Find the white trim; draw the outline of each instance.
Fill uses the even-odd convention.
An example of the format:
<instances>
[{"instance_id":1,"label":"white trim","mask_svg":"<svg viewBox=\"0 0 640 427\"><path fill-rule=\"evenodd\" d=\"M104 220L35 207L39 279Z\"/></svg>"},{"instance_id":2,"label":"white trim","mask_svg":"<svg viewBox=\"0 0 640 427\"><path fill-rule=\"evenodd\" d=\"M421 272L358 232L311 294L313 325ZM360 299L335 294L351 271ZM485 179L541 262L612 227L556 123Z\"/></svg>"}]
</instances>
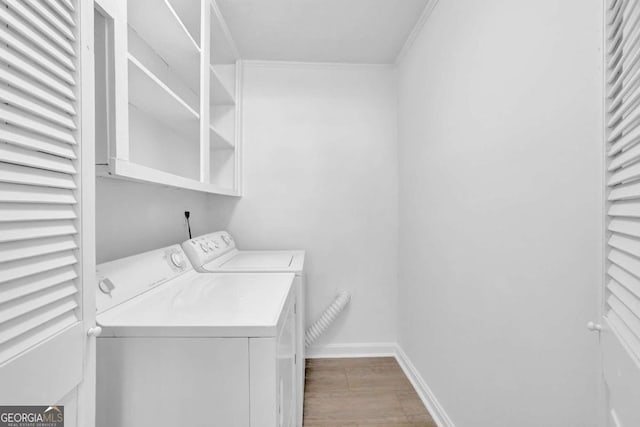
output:
<instances>
[{"instance_id":1,"label":"white trim","mask_svg":"<svg viewBox=\"0 0 640 427\"><path fill-rule=\"evenodd\" d=\"M438 2L438 0L428 0L420 16L406 40L403 46L398 53L394 61L394 65L398 65L403 60L414 43L418 37L422 29L425 25Z\"/></svg>"},{"instance_id":2,"label":"white trim","mask_svg":"<svg viewBox=\"0 0 640 427\"><path fill-rule=\"evenodd\" d=\"M394 357L396 354L397 344L393 343L349 343L347 344L331 344L311 346L305 350L306 358L344 358L367 357Z\"/></svg>"},{"instance_id":3,"label":"white trim","mask_svg":"<svg viewBox=\"0 0 640 427\"><path fill-rule=\"evenodd\" d=\"M318 62L299 62L295 61L265 60L242 60L243 64L248 67L260 67L283 68L300 68L323 69L361 68L374 68L391 69L396 66L393 64L357 63Z\"/></svg>"},{"instance_id":4,"label":"white trim","mask_svg":"<svg viewBox=\"0 0 640 427\"><path fill-rule=\"evenodd\" d=\"M600 244L599 273L600 280L598 284L597 294L596 323L600 323L605 314L605 289L607 281L607 270L609 262L607 258L608 224L608 216L607 212L609 205L607 198L607 137L608 137L606 124L607 110L607 49L607 2L602 2L601 32L601 50L602 56L599 69L602 81L600 88L601 112L599 116L601 136L600 144L601 160L599 172L600 189L599 200L601 217L600 222ZM596 371L597 397L597 406L596 410L598 425L607 425L609 412L605 378L604 377L604 357L602 344L599 338L597 353L597 367Z\"/></svg>"},{"instance_id":5,"label":"white trim","mask_svg":"<svg viewBox=\"0 0 640 427\"><path fill-rule=\"evenodd\" d=\"M439 427L456 427L427 384L409 358L400 346L396 346L396 359L404 372L412 384L417 393L433 419Z\"/></svg>"},{"instance_id":6,"label":"white trim","mask_svg":"<svg viewBox=\"0 0 640 427\"><path fill-rule=\"evenodd\" d=\"M96 392L96 338L87 336L86 331L95 326L96 310L96 298L95 294L96 272L95 200L95 106L94 27L94 2L77 1L78 11L76 17L79 39L78 43L79 95L80 130L78 134L78 162L80 169L79 195L80 203L79 221L80 235L79 266L81 275L77 282L81 284L83 354L83 381L79 384L77 394L77 426L95 426Z\"/></svg>"}]
</instances>

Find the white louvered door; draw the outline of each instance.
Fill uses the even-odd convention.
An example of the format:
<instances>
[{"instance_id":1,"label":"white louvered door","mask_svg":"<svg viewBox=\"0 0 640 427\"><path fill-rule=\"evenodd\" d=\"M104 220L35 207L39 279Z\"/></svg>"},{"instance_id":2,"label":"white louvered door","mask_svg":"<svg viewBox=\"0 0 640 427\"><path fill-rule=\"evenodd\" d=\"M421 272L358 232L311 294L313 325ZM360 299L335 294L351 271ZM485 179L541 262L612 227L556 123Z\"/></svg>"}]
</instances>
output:
<instances>
[{"instance_id":1,"label":"white louvered door","mask_svg":"<svg viewBox=\"0 0 640 427\"><path fill-rule=\"evenodd\" d=\"M640 0L606 0L605 13L606 154L607 160L607 273L605 279L603 312L604 324L589 324L590 328L601 332L603 371L607 411L607 426L630 427L640 426Z\"/></svg>"},{"instance_id":2,"label":"white louvered door","mask_svg":"<svg viewBox=\"0 0 640 427\"><path fill-rule=\"evenodd\" d=\"M89 281L94 271L93 250L93 218L84 216L93 210L93 112L82 100L92 95L92 77L85 81L83 75L92 75L92 39L84 37L92 22L83 22L93 11L92 1L84 7L80 0L0 0L0 405L15 404L40 405L65 404L66 425L92 426L93 376L94 340L87 337L87 330L96 320L92 309L93 287Z\"/></svg>"}]
</instances>

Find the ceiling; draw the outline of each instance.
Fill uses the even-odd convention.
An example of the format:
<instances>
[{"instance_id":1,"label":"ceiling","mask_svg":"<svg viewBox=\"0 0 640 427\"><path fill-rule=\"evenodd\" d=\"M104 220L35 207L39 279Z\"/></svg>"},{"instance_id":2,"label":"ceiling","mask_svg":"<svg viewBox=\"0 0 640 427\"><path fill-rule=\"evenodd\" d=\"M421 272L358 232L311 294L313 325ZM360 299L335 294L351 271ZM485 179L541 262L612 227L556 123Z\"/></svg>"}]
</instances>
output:
<instances>
[{"instance_id":1,"label":"ceiling","mask_svg":"<svg viewBox=\"0 0 640 427\"><path fill-rule=\"evenodd\" d=\"M393 63L420 16L428 0L218 0L219 6L243 59L312 62L367 63Z\"/></svg>"}]
</instances>

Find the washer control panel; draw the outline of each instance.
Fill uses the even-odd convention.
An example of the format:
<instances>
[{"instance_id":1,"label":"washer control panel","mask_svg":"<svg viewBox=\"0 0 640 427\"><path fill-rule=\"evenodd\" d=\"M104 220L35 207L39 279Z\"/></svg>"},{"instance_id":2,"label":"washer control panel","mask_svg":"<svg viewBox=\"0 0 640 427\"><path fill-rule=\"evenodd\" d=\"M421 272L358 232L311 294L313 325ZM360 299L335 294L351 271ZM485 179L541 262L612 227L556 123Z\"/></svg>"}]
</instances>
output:
<instances>
[{"instance_id":1,"label":"washer control panel","mask_svg":"<svg viewBox=\"0 0 640 427\"><path fill-rule=\"evenodd\" d=\"M199 267L227 253L235 248L235 242L232 236L226 230L207 234L188 240L182 244L184 251L193 265Z\"/></svg>"},{"instance_id":2,"label":"washer control panel","mask_svg":"<svg viewBox=\"0 0 640 427\"><path fill-rule=\"evenodd\" d=\"M192 270L191 266L180 244L167 247L100 264L96 268L97 289L96 296L97 311L101 312L119 304Z\"/></svg>"}]
</instances>

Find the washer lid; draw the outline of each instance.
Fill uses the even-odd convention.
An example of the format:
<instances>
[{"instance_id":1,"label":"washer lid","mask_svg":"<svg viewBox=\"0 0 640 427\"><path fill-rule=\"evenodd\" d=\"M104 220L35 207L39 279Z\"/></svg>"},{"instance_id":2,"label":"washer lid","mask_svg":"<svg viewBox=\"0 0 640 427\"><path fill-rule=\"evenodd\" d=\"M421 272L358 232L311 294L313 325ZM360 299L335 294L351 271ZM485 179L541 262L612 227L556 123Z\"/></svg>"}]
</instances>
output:
<instances>
[{"instance_id":1,"label":"washer lid","mask_svg":"<svg viewBox=\"0 0 640 427\"><path fill-rule=\"evenodd\" d=\"M220 265L223 268L254 268L258 269L263 268L267 268L284 269L290 267L294 256L289 252L268 251L262 252L243 252L241 251L235 256Z\"/></svg>"},{"instance_id":2,"label":"washer lid","mask_svg":"<svg viewBox=\"0 0 640 427\"><path fill-rule=\"evenodd\" d=\"M211 274L193 273L183 280L178 279L167 283L98 315L97 322L103 329L103 337L253 337L276 336L279 321L286 301L291 292L294 275L289 273L269 274Z\"/></svg>"},{"instance_id":3,"label":"washer lid","mask_svg":"<svg viewBox=\"0 0 640 427\"><path fill-rule=\"evenodd\" d=\"M195 267L201 271L224 272L289 272L298 273L303 270L304 260L305 255L304 251L278 251L274 250L256 251L240 251L234 250L234 251L218 259L212 261L206 264L201 268Z\"/></svg>"}]
</instances>

